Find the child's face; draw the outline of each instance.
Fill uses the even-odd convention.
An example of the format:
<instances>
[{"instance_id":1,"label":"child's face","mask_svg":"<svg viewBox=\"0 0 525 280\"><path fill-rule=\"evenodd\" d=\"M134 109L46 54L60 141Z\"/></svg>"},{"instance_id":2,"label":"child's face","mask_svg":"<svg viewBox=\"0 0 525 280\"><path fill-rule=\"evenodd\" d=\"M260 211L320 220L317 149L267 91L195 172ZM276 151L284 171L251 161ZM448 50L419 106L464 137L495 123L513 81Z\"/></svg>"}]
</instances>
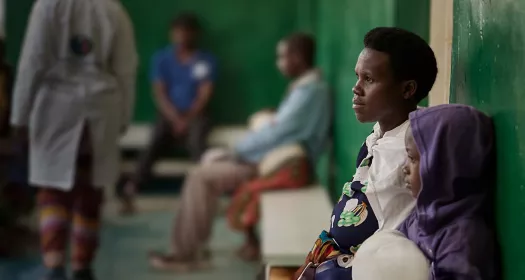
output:
<instances>
[{"instance_id":1,"label":"child's face","mask_svg":"<svg viewBox=\"0 0 525 280\"><path fill-rule=\"evenodd\" d=\"M413 197L417 198L421 189L421 181L419 169L420 161L420 156L419 151L415 143L412 132L410 126L405 136L405 142L407 154L408 158L403 168L403 171L405 175L405 183L407 188L411 190Z\"/></svg>"}]
</instances>

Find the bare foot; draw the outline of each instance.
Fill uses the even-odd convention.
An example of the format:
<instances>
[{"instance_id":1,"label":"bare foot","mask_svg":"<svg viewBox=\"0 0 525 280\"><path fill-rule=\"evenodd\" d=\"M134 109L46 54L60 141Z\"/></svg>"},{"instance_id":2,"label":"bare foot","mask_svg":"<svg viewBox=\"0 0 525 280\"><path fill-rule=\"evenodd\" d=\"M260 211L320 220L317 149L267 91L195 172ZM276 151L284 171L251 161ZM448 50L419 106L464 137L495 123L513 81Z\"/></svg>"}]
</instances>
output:
<instances>
[{"instance_id":1,"label":"bare foot","mask_svg":"<svg viewBox=\"0 0 525 280\"><path fill-rule=\"evenodd\" d=\"M258 244L250 243L245 243L237 252L238 257L239 257L243 260L250 262L252 262L260 260L260 248Z\"/></svg>"},{"instance_id":2,"label":"bare foot","mask_svg":"<svg viewBox=\"0 0 525 280\"><path fill-rule=\"evenodd\" d=\"M203 269L208 269L211 265L209 260L200 260L183 258L172 255L159 253L160 252L149 252L149 260L150 266L154 269L164 271L170 271L182 273L183 272L188 272L192 270Z\"/></svg>"}]
</instances>

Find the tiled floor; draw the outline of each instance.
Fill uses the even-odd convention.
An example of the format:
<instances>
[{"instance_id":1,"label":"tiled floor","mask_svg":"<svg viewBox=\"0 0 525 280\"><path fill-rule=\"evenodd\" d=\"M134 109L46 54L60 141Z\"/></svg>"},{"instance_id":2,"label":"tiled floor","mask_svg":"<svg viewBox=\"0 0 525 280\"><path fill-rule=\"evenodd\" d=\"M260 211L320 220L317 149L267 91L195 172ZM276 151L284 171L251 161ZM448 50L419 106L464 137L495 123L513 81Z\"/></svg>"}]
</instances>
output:
<instances>
[{"instance_id":1,"label":"tiled floor","mask_svg":"<svg viewBox=\"0 0 525 280\"><path fill-rule=\"evenodd\" d=\"M150 199L141 203L141 214L132 217L124 218L114 215L113 206L109 205L106 215L102 237L103 245L95 265L97 272L98 280L111 280L115 279L130 280L194 280L209 279L240 280L255 279L260 265L245 263L237 259L234 254L235 249L241 244L242 240L240 236L231 232L227 227L224 219L220 217L217 220L211 244L213 255L213 269L206 271L180 275L154 272L149 269L146 259L147 250L158 249L162 250L168 248L169 242L168 238L173 218L173 211L166 208L173 208L174 201L170 199ZM16 260L0 262L0 280L38 280L42 269L39 264L38 257Z\"/></svg>"}]
</instances>

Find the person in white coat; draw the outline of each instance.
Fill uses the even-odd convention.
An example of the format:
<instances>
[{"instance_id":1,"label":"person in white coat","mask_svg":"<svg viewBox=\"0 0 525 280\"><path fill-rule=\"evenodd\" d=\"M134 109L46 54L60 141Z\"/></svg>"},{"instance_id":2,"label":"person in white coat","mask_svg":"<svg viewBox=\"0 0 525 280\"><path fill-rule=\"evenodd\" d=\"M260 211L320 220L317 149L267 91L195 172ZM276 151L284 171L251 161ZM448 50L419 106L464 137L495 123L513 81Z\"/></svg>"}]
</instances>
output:
<instances>
[{"instance_id":1,"label":"person in white coat","mask_svg":"<svg viewBox=\"0 0 525 280\"><path fill-rule=\"evenodd\" d=\"M38 200L40 215L41 242L44 264L49 270L45 279L66 279L64 271L65 251L69 238L69 228L72 223L72 264L74 279L93 279L90 265L96 253L103 188L114 184L118 175L119 159L118 139L130 122L134 105L134 97L137 56L132 25L128 15L120 3L114 0L36 0L33 6L19 64L17 81L15 85L11 123L19 131L28 131L30 155L29 182L39 189Z\"/></svg>"}]
</instances>

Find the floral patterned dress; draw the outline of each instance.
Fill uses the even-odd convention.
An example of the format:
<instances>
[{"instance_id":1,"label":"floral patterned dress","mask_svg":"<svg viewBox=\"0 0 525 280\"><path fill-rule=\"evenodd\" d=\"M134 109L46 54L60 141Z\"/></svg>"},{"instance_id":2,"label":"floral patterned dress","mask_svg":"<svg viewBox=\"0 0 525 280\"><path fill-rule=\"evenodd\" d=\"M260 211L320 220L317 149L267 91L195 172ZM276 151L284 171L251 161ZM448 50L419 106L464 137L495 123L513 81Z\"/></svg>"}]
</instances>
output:
<instances>
[{"instance_id":1,"label":"floral patterned dress","mask_svg":"<svg viewBox=\"0 0 525 280\"><path fill-rule=\"evenodd\" d=\"M358 156L356 168L357 169L352 181L345 184L343 188L343 192L340 199L334 208L331 218L331 226L329 232L325 231L321 233L307 259L308 263L303 266L304 272L299 279L308 279L313 278L312 272L308 272L308 268L315 268L315 280L342 279L352 279L352 260L360 245L378 229L378 222L367 198L365 194L367 186L368 172L373 160L372 155L368 153L368 148L365 142L361 148Z\"/></svg>"}]
</instances>

